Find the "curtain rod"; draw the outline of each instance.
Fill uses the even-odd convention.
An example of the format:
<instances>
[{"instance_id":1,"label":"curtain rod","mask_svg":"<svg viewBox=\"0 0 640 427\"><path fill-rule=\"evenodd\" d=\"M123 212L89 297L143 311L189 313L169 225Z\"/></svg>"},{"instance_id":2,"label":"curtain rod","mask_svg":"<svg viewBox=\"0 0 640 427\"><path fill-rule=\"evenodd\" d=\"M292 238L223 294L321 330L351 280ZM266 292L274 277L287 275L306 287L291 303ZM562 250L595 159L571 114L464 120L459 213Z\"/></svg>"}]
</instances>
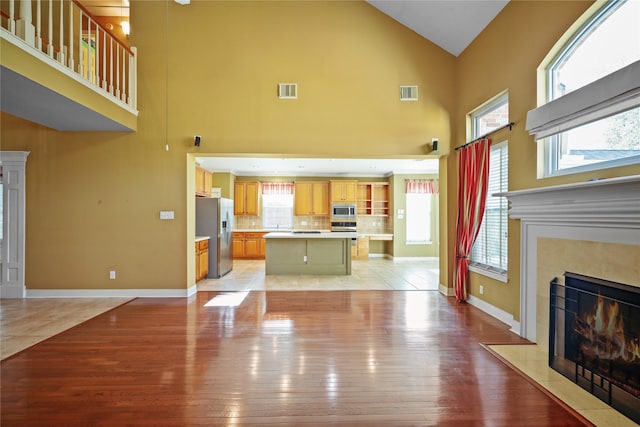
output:
<instances>
[{"instance_id":1,"label":"curtain rod","mask_svg":"<svg viewBox=\"0 0 640 427\"><path fill-rule=\"evenodd\" d=\"M511 131L513 126L515 125L515 122L511 122L501 127L495 129L489 132L484 135L464 144L460 146L455 148L455 151L457 151L468 146L485 138L492 134L507 128Z\"/></svg>"}]
</instances>

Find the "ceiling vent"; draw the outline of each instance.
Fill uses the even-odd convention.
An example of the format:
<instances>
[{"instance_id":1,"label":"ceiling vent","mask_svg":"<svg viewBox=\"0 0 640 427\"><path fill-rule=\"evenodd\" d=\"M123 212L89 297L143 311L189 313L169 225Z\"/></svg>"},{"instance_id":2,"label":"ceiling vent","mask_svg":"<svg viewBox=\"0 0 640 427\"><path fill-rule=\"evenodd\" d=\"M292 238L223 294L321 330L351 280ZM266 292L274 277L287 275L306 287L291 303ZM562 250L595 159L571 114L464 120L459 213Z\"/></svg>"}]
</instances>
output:
<instances>
[{"instance_id":1,"label":"ceiling vent","mask_svg":"<svg viewBox=\"0 0 640 427\"><path fill-rule=\"evenodd\" d=\"M418 99L418 86L400 86L400 100L403 101L417 101Z\"/></svg>"},{"instance_id":2,"label":"ceiling vent","mask_svg":"<svg viewBox=\"0 0 640 427\"><path fill-rule=\"evenodd\" d=\"M278 83L278 97L281 99L297 99L297 83Z\"/></svg>"}]
</instances>

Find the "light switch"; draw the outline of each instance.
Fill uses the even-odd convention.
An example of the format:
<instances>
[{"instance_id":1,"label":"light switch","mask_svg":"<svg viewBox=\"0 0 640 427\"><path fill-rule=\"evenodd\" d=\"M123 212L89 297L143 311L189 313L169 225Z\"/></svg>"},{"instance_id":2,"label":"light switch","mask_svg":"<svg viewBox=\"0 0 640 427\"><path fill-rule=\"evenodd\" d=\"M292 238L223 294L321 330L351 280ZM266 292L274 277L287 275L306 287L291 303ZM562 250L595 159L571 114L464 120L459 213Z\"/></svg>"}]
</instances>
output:
<instances>
[{"instance_id":1,"label":"light switch","mask_svg":"<svg viewBox=\"0 0 640 427\"><path fill-rule=\"evenodd\" d=\"M174 218L174 211L160 211L160 219L163 220L173 220Z\"/></svg>"}]
</instances>

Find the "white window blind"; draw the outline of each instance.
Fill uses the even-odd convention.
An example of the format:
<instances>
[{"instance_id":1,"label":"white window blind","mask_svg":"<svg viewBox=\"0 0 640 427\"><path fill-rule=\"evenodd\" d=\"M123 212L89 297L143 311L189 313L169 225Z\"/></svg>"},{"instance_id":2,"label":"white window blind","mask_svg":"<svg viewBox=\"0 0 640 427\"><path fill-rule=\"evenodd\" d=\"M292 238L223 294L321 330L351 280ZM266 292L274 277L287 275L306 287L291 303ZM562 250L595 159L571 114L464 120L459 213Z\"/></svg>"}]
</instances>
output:
<instances>
[{"instance_id":1,"label":"white window blind","mask_svg":"<svg viewBox=\"0 0 640 427\"><path fill-rule=\"evenodd\" d=\"M506 141L499 144L495 144L491 147L488 192L485 212L478 236L472 250L471 257L471 266L478 266L501 273L506 272L508 259L507 242L507 218L508 200L504 197L490 196L495 193L508 192L508 146Z\"/></svg>"},{"instance_id":2,"label":"white window blind","mask_svg":"<svg viewBox=\"0 0 640 427\"><path fill-rule=\"evenodd\" d=\"M293 183L282 183L264 182L262 185L262 209L263 227L266 229L293 229Z\"/></svg>"},{"instance_id":3,"label":"white window blind","mask_svg":"<svg viewBox=\"0 0 640 427\"><path fill-rule=\"evenodd\" d=\"M431 242L431 199L432 195L429 193L406 193L406 244L425 244Z\"/></svg>"}]
</instances>

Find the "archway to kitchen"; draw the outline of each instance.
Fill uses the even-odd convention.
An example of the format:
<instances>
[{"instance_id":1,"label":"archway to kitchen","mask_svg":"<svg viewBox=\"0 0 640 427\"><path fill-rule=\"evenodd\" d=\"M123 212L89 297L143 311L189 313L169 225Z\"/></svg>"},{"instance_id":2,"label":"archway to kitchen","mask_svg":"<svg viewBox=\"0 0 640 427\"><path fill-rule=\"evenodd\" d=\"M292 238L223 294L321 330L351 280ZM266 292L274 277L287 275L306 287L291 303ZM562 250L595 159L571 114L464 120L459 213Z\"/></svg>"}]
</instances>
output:
<instances>
[{"instance_id":1,"label":"archway to kitchen","mask_svg":"<svg viewBox=\"0 0 640 427\"><path fill-rule=\"evenodd\" d=\"M412 205L408 206L405 191L405 180L428 180L437 183L440 175L438 158L423 156L388 159L374 158L359 159L349 158L313 158L306 156L255 156L224 154L191 154L187 156L187 183L188 249L189 283L197 283L198 289L211 285L221 289L237 289L238 282L243 282L241 286L261 289L273 283L272 276L264 277L264 260L257 259L255 234L271 231L264 223L263 206L256 202L261 211L234 215L235 247L236 256L231 273L219 279L203 278L198 268L198 254L196 236L196 212L194 194L198 198L218 197L234 199L235 184L286 182L318 182L328 184L328 180L356 181L360 197L367 197L366 202L360 201L357 225L359 235L365 235L368 247L364 248L365 256L354 256L352 277L334 279L332 286L327 287L327 281L317 277L304 281L306 286L288 286L301 289L346 287L363 289L423 289L436 290L440 288L440 238L442 227L441 214L444 194L429 194L427 241L410 241L412 228L407 229L407 220L411 220ZM328 212L318 215L293 215L292 228L315 229L329 231L331 222ZM363 211L364 203L373 203L387 207L383 210ZM344 283L365 276L364 282L357 285ZM203 179L211 181L209 185L200 184ZM380 277L371 277L376 268ZM243 246L238 245L246 245L247 253L243 256ZM218 245L213 238L208 245Z\"/></svg>"}]
</instances>

